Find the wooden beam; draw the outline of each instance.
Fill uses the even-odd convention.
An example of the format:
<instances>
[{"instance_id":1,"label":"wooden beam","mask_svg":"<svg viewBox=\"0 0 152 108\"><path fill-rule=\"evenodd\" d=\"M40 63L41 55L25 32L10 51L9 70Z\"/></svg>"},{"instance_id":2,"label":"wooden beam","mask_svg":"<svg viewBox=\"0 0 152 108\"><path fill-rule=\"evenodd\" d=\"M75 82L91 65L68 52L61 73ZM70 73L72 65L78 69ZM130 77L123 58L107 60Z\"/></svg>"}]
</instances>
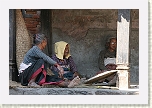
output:
<instances>
[{"instance_id":1,"label":"wooden beam","mask_svg":"<svg viewBox=\"0 0 152 108\"><path fill-rule=\"evenodd\" d=\"M16 10L14 9L9 9L9 74L10 80L14 81L18 81L18 73L16 59Z\"/></svg>"},{"instance_id":2,"label":"wooden beam","mask_svg":"<svg viewBox=\"0 0 152 108\"><path fill-rule=\"evenodd\" d=\"M41 32L45 34L47 37L47 45L45 49L44 50L45 53L49 56L53 55L52 54L52 26L51 28L52 24L52 10L48 9L41 9L41 17L40 15L41 23Z\"/></svg>"},{"instance_id":3,"label":"wooden beam","mask_svg":"<svg viewBox=\"0 0 152 108\"><path fill-rule=\"evenodd\" d=\"M117 85L119 89L128 89L129 85L129 75L128 71L129 67L128 68L129 62L129 42L130 26L130 9L119 9L118 12L117 30L117 50L116 63L118 67L117 66L118 74L118 83Z\"/></svg>"}]
</instances>

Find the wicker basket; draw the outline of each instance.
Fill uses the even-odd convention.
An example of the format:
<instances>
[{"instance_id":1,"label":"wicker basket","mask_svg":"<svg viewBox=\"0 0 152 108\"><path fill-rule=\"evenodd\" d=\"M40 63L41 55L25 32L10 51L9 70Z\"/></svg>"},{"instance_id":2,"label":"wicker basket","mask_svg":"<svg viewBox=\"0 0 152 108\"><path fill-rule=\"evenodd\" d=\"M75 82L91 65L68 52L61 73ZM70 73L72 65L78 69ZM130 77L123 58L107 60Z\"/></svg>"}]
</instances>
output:
<instances>
[{"instance_id":1,"label":"wicker basket","mask_svg":"<svg viewBox=\"0 0 152 108\"><path fill-rule=\"evenodd\" d=\"M22 13L20 9L17 9L16 12L16 55L17 67L19 68L20 63L23 61L24 56L29 49L30 49L32 45L31 44L31 37L30 37L26 26L24 20Z\"/></svg>"}]
</instances>

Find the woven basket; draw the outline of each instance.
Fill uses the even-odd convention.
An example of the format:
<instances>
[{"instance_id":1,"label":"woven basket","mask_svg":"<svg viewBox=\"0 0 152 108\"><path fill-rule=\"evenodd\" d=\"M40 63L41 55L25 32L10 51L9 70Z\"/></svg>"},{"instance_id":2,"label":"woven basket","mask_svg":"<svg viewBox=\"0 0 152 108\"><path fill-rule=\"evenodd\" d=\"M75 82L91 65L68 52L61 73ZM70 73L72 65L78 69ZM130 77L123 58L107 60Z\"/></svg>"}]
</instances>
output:
<instances>
[{"instance_id":1,"label":"woven basket","mask_svg":"<svg viewBox=\"0 0 152 108\"><path fill-rule=\"evenodd\" d=\"M32 45L31 44L31 37L30 37L26 26L24 20L22 13L20 9L17 9L16 12L16 55L17 67L19 68L20 63L23 61L24 56L29 49L30 49Z\"/></svg>"}]
</instances>

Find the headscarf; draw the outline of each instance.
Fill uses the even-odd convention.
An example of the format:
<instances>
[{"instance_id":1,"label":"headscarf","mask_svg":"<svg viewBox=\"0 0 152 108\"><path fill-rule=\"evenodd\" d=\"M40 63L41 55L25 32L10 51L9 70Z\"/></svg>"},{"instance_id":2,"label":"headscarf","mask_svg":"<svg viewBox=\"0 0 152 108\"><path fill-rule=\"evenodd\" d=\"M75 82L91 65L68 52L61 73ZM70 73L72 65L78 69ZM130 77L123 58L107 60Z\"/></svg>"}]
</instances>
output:
<instances>
[{"instance_id":1,"label":"headscarf","mask_svg":"<svg viewBox=\"0 0 152 108\"><path fill-rule=\"evenodd\" d=\"M58 41L60 42L56 42L55 45L55 53L57 57L57 58L62 59L63 59L64 52L65 48L68 43L63 41ZM69 47L69 54L66 56L67 60L70 55L71 57L70 52L70 45Z\"/></svg>"}]
</instances>

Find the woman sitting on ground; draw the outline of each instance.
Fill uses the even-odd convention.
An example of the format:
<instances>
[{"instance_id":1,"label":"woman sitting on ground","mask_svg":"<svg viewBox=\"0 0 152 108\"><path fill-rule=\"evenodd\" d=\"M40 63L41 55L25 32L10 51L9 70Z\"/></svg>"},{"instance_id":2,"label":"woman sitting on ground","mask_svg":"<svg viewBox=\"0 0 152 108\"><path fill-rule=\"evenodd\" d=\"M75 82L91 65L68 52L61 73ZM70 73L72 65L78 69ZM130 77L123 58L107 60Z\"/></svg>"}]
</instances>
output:
<instances>
[{"instance_id":1,"label":"woman sitting on ground","mask_svg":"<svg viewBox=\"0 0 152 108\"><path fill-rule=\"evenodd\" d=\"M64 79L66 79L71 80L77 76L81 77L80 76L80 75L77 70L76 66L72 57L70 54L70 47L68 43L63 41L58 41L60 42L56 42L55 45L55 52L54 56L53 54L51 58L55 61L64 69L63 73L60 73L59 69L55 66L52 65L50 68L55 75L60 76Z\"/></svg>"},{"instance_id":2,"label":"woman sitting on ground","mask_svg":"<svg viewBox=\"0 0 152 108\"><path fill-rule=\"evenodd\" d=\"M41 51L46 47L47 43L47 39L44 34L40 33L39 33L35 35L34 34L33 41L35 45L25 54L23 61L20 65L19 72L19 77L21 84L21 85L25 86L34 87L39 87L46 84L53 84L64 87L72 87L78 84L77 82L78 82L81 80L77 77L70 82L68 81L64 81L60 78L53 76L52 75L51 79L47 80L49 78L47 74L47 68L49 65L53 65L54 66L58 69L59 69L61 73L63 72L63 68L61 67L60 66L57 62L53 60L48 56L44 53Z\"/></svg>"},{"instance_id":3,"label":"woman sitting on ground","mask_svg":"<svg viewBox=\"0 0 152 108\"><path fill-rule=\"evenodd\" d=\"M100 52L98 62L99 67L100 71L96 74L98 74L111 70L116 70L117 65L116 64L116 55L117 41L116 37L109 37L106 43L106 47L105 45L106 49L101 51ZM116 81L116 77L118 76L114 75L113 75L109 76L109 77L105 79L100 81L100 82L104 82L103 81L108 83L111 84L109 83L114 84Z\"/></svg>"}]
</instances>

